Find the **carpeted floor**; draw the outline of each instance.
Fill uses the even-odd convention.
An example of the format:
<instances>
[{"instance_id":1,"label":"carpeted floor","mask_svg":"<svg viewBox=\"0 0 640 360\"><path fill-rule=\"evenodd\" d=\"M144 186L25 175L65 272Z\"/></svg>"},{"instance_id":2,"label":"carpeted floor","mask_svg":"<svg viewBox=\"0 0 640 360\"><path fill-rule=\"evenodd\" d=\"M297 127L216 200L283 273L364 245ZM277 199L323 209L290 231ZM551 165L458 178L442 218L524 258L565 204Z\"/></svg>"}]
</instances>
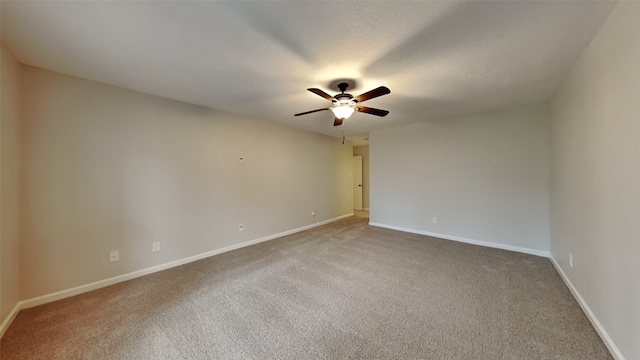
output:
<instances>
[{"instance_id":1,"label":"carpeted floor","mask_svg":"<svg viewBox=\"0 0 640 360\"><path fill-rule=\"evenodd\" d=\"M436 359L611 359L604 345L573 298L548 259L368 226L366 218L357 216L311 230L241 249L53 303L22 311L2 339L0 353L2 359Z\"/></svg>"}]
</instances>

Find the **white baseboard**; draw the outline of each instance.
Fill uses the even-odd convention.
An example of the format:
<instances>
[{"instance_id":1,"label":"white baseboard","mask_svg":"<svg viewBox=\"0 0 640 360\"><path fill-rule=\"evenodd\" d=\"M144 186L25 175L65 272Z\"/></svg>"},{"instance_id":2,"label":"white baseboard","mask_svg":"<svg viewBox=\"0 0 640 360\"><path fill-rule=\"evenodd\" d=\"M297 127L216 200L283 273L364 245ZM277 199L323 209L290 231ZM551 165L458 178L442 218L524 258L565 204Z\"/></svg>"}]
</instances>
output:
<instances>
[{"instance_id":1,"label":"white baseboard","mask_svg":"<svg viewBox=\"0 0 640 360\"><path fill-rule=\"evenodd\" d=\"M369 222L369 225L395 230L412 233L434 237L482 246L518 252L544 257L549 257L549 252L534 249L526 248L503 244L483 241L455 236L435 233L419 230L412 229L377 223Z\"/></svg>"},{"instance_id":2,"label":"white baseboard","mask_svg":"<svg viewBox=\"0 0 640 360\"><path fill-rule=\"evenodd\" d=\"M3 337L6 331L17 315L21 308L20 307L20 303L19 301L9 313L4 320L0 325L0 339Z\"/></svg>"},{"instance_id":3,"label":"white baseboard","mask_svg":"<svg viewBox=\"0 0 640 360\"><path fill-rule=\"evenodd\" d=\"M614 342L592 311L565 273L553 256L551 254L549 257L553 265L576 300L605 344L615 360L625 360L625 358L617 347Z\"/></svg>"},{"instance_id":4,"label":"white baseboard","mask_svg":"<svg viewBox=\"0 0 640 360\"><path fill-rule=\"evenodd\" d=\"M267 236L218 249L159 265L98 281L51 293L18 302L10 314L4 320L0 328L0 338L4 333L20 310L29 308L70 297L125 281L185 264L206 258L219 254L292 234L330 223L349 217L354 216L354 213L349 213L344 215L298 228Z\"/></svg>"}]
</instances>

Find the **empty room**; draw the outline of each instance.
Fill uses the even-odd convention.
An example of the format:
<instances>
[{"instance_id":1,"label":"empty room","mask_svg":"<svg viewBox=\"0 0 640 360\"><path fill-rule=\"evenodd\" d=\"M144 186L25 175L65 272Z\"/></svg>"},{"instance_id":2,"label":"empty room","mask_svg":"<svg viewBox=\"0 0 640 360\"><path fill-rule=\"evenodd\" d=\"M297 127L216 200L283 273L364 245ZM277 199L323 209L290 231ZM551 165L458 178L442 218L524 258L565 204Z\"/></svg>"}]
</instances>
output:
<instances>
[{"instance_id":1,"label":"empty room","mask_svg":"<svg viewBox=\"0 0 640 360\"><path fill-rule=\"evenodd\" d=\"M0 359L17 359L592 359L639 360L640 352L640 1L5 1L0 2L1 77L0 170Z\"/></svg>"}]
</instances>

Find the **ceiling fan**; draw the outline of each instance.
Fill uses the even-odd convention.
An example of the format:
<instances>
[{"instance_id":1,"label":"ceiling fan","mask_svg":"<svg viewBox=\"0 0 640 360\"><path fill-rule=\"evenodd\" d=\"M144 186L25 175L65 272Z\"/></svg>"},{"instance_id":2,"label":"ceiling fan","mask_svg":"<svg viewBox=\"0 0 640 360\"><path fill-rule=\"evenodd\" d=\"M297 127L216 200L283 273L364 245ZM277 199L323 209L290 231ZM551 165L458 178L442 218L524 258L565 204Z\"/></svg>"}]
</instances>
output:
<instances>
[{"instance_id":1,"label":"ceiling fan","mask_svg":"<svg viewBox=\"0 0 640 360\"><path fill-rule=\"evenodd\" d=\"M341 83L337 85L341 92L335 96L331 96L325 92L317 88L308 88L307 90L316 94L332 102L333 106L326 108L318 109L301 113L295 114L295 116L299 116L321 111L330 110L335 114L334 126L338 126L342 124L344 120L348 118L356 111L383 117L387 115L389 111L369 107L359 106L361 102L390 93L390 89L384 86L379 87L355 97L345 92L348 86L348 83Z\"/></svg>"}]
</instances>

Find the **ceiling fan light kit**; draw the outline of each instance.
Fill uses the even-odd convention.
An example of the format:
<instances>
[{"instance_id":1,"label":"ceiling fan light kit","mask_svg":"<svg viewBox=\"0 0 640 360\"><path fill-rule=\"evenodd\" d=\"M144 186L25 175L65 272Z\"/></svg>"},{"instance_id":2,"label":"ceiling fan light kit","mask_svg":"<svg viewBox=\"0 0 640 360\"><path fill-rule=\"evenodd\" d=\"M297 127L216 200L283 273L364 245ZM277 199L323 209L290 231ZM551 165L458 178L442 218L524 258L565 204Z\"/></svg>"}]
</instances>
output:
<instances>
[{"instance_id":1,"label":"ceiling fan light kit","mask_svg":"<svg viewBox=\"0 0 640 360\"><path fill-rule=\"evenodd\" d=\"M390 111L360 106L357 106L357 104L373 98L388 94L390 93L390 90L384 85L355 97L345 92L348 86L348 83L341 83L337 86L340 89L341 93L333 97L321 90L316 88L309 88L307 90L332 102L333 106L328 108L318 109L296 114L294 116L298 116L326 110L331 110L335 117L334 126L338 126L342 124L344 120L348 118L356 111L383 117L387 115Z\"/></svg>"},{"instance_id":2,"label":"ceiling fan light kit","mask_svg":"<svg viewBox=\"0 0 640 360\"><path fill-rule=\"evenodd\" d=\"M336 106L331 109L334 114L336 118L343 119L343 120L348 118L352 115L355 110L354 109L351 105L338 105L340 106Z\"/></svg>"}]
</instances>

